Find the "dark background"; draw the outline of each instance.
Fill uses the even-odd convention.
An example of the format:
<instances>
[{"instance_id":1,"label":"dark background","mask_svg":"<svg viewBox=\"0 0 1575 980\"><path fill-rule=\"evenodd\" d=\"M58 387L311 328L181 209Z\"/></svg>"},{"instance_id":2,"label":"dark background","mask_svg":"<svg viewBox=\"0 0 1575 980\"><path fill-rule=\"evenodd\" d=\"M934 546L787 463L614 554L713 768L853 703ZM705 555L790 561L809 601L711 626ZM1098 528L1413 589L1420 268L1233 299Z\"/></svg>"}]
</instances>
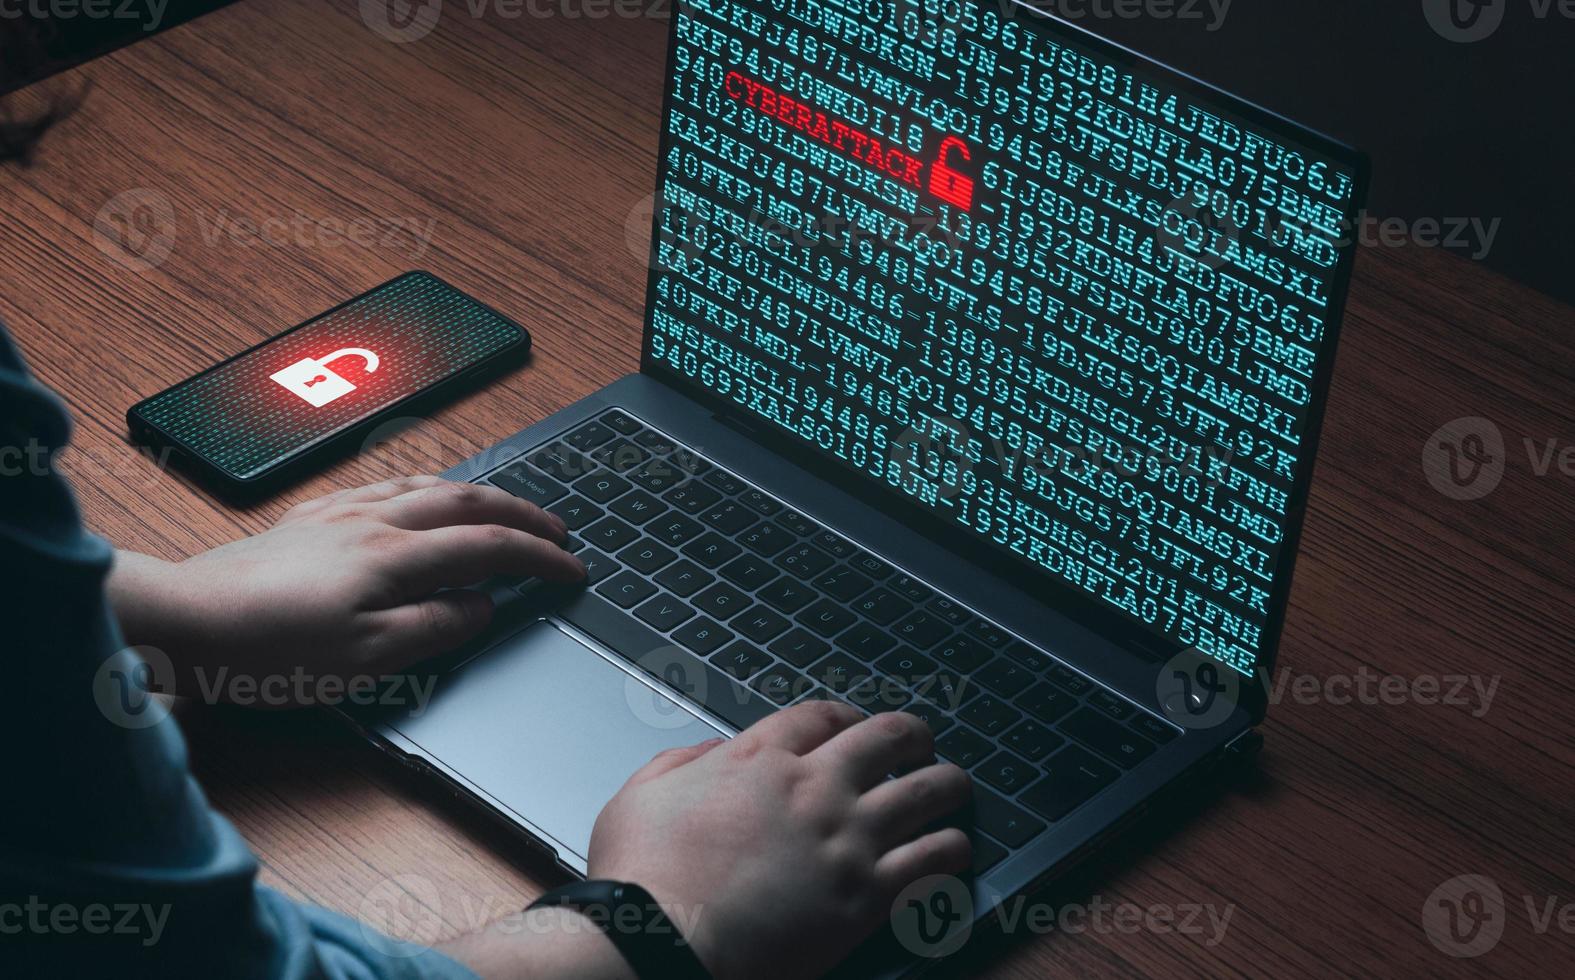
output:
<instances>
[{"instance_id":1,"label":"dark background","mask_svg":"<svg viewBox=\"0 0 1575 980\"><path fill-rule=\"evenodd\" d=\"M1570 105L1575 64L1575 20L1560 13L1557 0L1485 0L1502 18L1490 36L1467 44L1446 39L1430 26L1423 4L1474 4L1484 0L1231 0L1221 19L1204 0L1135 0L1035 0L1094 31L1361 148L1373 158L1373 181L1367 208L1375 218L1397 217L1407 223L1394 231L1412 247L1439 241L1464 218L1496 231L1489 240L1468 227L1465 240L1448 248L1568 301L1575 301L1575 278L1569 271L1575 196L1565 188L1575 162L1575 115ZM43 21L23 16L0 21L8 42L0 64L0 91L8 90L148 35L143 21L78 16ZM170 0L159 30L184 22L231 0ZM33 36L26 46L9 43L20 34ZM146 10L145 0L129 0L135 10Z\"/></svg>"}]
</instances>

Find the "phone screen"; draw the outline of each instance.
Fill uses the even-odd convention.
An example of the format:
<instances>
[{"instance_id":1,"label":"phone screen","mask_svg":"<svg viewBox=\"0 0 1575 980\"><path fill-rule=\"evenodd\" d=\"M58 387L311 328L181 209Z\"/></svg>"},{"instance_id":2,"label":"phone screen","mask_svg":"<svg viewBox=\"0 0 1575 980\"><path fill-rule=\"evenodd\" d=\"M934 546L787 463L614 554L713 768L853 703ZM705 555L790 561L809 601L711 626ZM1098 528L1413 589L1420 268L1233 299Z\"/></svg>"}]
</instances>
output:
<instances>
[{"instance_id":1,"label":"phone screen","mask_svg":"<svg viewBox=\"0 0 1575 980\"><path fill-rule=\"evenodd\" d=\"M131 412L142 423L234 480L249 481L391 406L529 340L523 328L427 272L412 271L140 403Z\"/></svg>"}]
</instances>

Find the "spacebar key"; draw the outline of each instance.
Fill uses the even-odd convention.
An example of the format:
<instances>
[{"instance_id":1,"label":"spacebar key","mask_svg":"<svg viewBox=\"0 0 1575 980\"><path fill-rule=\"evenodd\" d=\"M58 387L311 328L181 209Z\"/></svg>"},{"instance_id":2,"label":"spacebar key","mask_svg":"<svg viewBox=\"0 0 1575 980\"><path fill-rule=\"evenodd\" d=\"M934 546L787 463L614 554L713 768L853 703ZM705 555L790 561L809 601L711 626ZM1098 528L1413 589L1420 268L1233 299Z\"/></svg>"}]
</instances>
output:
<instances>
[{"instance_id":1,"label":"spacebar key","mask_svg":"<svg viewBox=\"0 0 1575 980\"><path fill-rule=\"evenodd\" d=\"M608 646L611 650L663 683L687 695L717 716L741 730L776 711L776 706L735 681L719 670L648 628L627 613L587 590L576 595L554 609L557 615Z\"/></svg>"}]
</instances>

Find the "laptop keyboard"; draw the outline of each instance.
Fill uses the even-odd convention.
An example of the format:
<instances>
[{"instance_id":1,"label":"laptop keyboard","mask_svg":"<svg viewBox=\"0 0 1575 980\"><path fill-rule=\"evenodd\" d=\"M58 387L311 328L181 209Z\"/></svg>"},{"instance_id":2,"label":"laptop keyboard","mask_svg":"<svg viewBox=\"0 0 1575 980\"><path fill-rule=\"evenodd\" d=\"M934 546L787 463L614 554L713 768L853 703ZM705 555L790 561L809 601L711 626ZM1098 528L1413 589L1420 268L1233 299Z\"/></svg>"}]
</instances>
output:
<instances>
[{"instance_id":1,"label":"laptop keyboard","mask_svg":"<svg viewBox=\"0 0 1575 980\"><path fill-rule=\"evenodd\" d=\"M969 770L975 779L974 871L984 872L1103 790L1180 731L872 553L620 409L584 423L488 476L488 481L561 517L570 531L569 547L588 567L588 587L563 596L553 612L739 730L783 707L807 699L840 699L868 713L899 710L919 715L935 733L937 755ZM529 580L520 591L536 592L540 584Z\"/></svg>"}]
</instances>

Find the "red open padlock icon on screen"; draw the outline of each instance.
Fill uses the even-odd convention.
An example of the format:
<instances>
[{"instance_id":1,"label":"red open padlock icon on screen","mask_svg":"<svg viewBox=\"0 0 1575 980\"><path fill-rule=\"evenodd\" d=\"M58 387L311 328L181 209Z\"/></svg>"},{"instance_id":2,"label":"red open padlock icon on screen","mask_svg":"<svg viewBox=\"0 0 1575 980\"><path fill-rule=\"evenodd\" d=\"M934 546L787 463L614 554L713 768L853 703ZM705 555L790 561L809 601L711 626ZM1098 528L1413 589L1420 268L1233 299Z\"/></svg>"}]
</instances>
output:
<instances>
[{"instance_id":1,"label":"red open padlock icon on screen","mask_svg":"<svg viewBox=\"0 0 1575 980\"><path fill-rule=\"evenodd\" d=\"M948 136L941 144L937 159L932 165L929 189L932 194L966 211L970 209L975 181L970 177L954 169L947 164L947 154L955 146L965 162L972 159L964 140L954 136Z\"/></svg>"}]
</instances>

